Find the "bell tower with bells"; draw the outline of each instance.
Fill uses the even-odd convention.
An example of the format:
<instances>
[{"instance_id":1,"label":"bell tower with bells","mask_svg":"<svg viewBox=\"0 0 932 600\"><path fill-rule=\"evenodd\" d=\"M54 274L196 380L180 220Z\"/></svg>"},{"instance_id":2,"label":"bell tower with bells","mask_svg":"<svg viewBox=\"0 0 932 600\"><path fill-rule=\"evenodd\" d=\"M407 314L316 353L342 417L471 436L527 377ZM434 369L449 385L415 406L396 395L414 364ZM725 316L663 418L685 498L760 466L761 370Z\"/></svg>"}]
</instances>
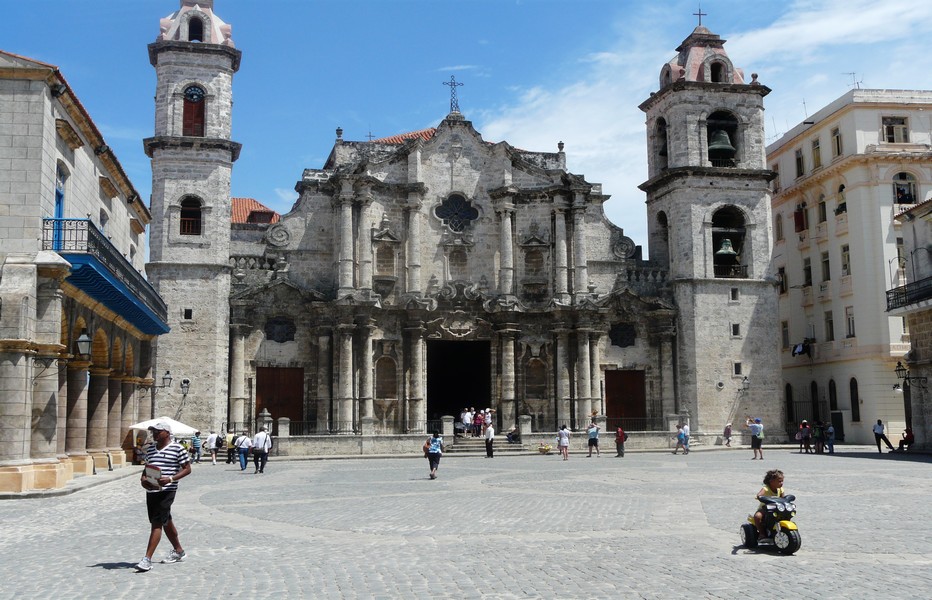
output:
<instances>
[{"instance_id":1,"label":"bell tower with bells","mask_svg":"<svg viewBox=\"0 0 932 600\"><path fill-rule=\"evenodd\" d=\"M678 54L661 68L659 90L639 106L646 113L649 179L639 187L647 194L649 250L650 261L667 267L678 310L676 362L679 412L689 411L693 431L714 432L730 421L740 428L748 414L782 430L783 408L780 374L778 292L770 264L772 241L769 182L776 175L766 168L762 99L771 91L757 81L756 73L747 84L742 71L734 66L723 48L725 41L702 25L697 26L676 50Z\"/></svg>"},{"instance_id":2,"label":"bell tower with bells","mask_svg":"<svg viewBox=\"0 0 932 600\"><path fill-rule=\"evenodd\" d=\"M179 9L160 21L157 39L148 46L150 62L156 71L155 134L143 141L152 166L150 261L147 265L148 276L168 307L169 334L160 337L155 357L154 373L169 371L191 380L190 394L177 388L164 389L153 397L154 411L205 428L218 428L228 420L227 377L231 329L229 324L231 188L232 164L239 156L241 145L231 140L232 114L232 82L241 62L241 52L234 47L230 26L213 13L214 0L179 0Z\"/></svg>"}]
</instances>

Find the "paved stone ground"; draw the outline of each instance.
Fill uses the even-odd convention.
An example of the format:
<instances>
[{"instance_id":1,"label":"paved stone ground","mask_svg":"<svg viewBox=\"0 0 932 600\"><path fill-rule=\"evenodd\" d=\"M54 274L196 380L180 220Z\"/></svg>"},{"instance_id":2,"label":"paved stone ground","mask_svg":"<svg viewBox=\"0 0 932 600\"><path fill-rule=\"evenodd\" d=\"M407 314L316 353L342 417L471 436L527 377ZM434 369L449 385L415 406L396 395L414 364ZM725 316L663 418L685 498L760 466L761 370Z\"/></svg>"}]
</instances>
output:
<instances>
[{"instance_id":1,"label":"paved stone ground","mask_svg":"<svg viewBox=\"0 0 932 600\"><path fill-rule=\"evenodd\" d=\"M301 461L272 460L263 476L226 465L197 464L194 474L182 482L174 513L189 558L178 565L155 564L150 573L136 573L131 567L144 553L147 531L143 493L136 478L107 474L114 481L66 496L1 501L0 510L0 597L207 597L422 598L818 598L929 598L932 590L932 538L928 523L932 493L932 457L880 455L865 448L847 449L835 456L809 456L785 449L766 449L766 461L752 461L749 449L694 451L687 457L655 452L628 452L625 458L572 456L566 463L557 456L444 457L438 481L429 481L424 458L393 458ZM785 471L787 492L796 494L803 548L792 557L738 547L738 528L755 504L754 496L768 467ZM165 538L155 558L159 559L170 549Z\"/></svg>"}]
</instances>

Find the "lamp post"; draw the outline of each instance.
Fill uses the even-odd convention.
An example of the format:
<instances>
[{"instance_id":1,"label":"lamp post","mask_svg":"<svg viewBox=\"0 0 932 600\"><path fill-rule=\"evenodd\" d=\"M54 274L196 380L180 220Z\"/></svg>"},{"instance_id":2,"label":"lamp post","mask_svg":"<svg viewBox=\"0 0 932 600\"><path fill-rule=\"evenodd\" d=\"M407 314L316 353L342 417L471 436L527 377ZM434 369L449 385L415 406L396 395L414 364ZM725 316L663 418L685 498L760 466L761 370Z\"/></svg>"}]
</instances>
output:
<instances>
[{"instance_id":1,"label":"lamp post","mask_svg":"<svg viewBox=\"0 0 932 600\"><path fill-rule=\"evenodd\" d=\"M899 360L894 370L899 380L903 381L907 385L911 386L915 384L919 387L925 387L927 381L927 377L918 377L910 376L908 368L902 364ZM895 384L893 389L899 389L902 391L899 384Z\"/></svg>"}]
</instances>

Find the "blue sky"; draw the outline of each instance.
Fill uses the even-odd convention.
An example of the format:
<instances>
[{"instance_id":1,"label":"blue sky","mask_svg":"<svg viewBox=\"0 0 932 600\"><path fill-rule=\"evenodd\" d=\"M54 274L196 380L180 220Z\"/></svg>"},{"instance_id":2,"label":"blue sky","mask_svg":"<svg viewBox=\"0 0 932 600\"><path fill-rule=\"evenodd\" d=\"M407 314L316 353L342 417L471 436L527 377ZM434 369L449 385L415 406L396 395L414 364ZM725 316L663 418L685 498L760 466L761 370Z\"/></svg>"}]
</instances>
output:
<instances>
[{"instance_id":1,"label":"blue sky","mask_svg":"<svg viewBox=\"0 0 932 600\"><path fill-rule=\"evenodd\" d=\"M436 126L449 110L449 88L441 84L453 75L466 85L458 89L460 109L487 141L505 141L527 150L552 151L564 141L569 170L605 187L607 216L638 243L646 246L644 197L636 186L646 178L644 115L636 107L657 88L660 69L697 24L697 2L691 0L215 0L215 12L233 27L233 39L244 58L234 81L234 139L245 146L233 172L233 195L252 197L281 212L288 212L297 196L293 189L304 168L320 168L331 150L337 126L344 129L344 139L361 140ZM768 143L857 83L866 88L918 89L930 87L927 44L932 37L932 2L909 0L704 0L702 24L729 41L725 47L734 64L774 91L765 99ZM144 199L149 197L152 175L140 140L153 134L154 69L149 65L146 46L156 38L160 19L178 8L178 0L34 0L1 4L0 49L58 65L94 119Z\"/></svg>"}]
</instances>

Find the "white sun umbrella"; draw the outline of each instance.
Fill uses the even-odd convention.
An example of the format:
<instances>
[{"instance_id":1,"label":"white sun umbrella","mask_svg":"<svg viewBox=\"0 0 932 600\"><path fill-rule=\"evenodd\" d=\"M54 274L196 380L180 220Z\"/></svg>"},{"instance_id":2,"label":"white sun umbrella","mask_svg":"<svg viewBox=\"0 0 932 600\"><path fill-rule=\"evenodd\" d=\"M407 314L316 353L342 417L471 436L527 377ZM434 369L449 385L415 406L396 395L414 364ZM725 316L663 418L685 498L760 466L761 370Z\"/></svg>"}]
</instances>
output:
<instances>
[{"instance_id":1,"label":"white sun umbrella","mask_svg":"<svg viewBox=\"0 0 932 600\"><path fill-rule=\"evenodd\" d=\"M130 426L131 430L148 430L148 428L158 422L167 422L171 428L171 432L174 437L186 437L191 436L198 430L190 426L168 417L163 416L141 422Z\"/></svg>"}]
</instances>

